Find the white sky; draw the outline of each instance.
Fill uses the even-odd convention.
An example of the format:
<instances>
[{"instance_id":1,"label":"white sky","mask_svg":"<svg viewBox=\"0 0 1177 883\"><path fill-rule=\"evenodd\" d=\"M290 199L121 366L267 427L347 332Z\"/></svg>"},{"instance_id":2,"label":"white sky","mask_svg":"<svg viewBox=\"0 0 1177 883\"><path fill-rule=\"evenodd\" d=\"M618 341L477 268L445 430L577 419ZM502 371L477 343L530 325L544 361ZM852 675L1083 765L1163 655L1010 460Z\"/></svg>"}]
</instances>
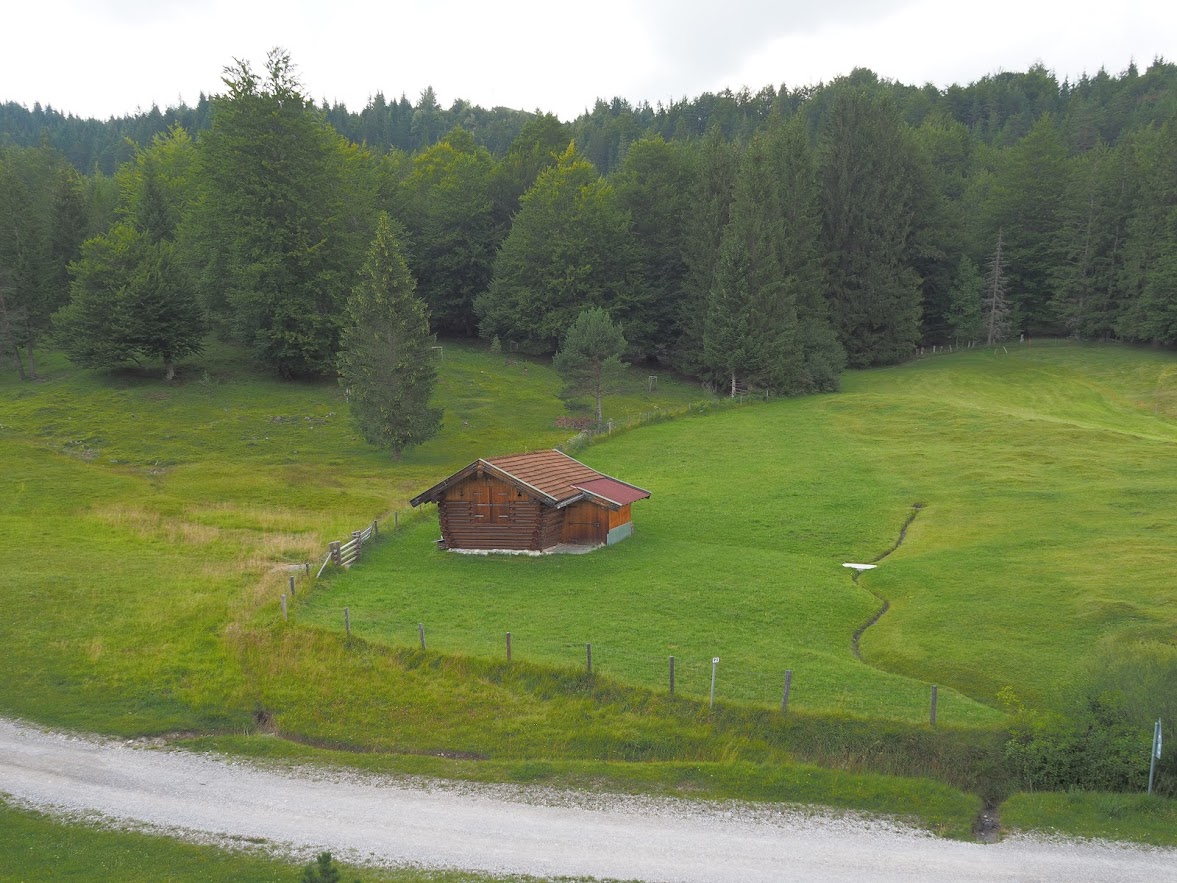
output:
<instances>
[{"instance_id":1,"label":"white sky","mask_svg":"<svg viewBox=\"0 0 1177 883\"><path fill-rule=\"evenodd\" d=\"M552 111L567 121L591 106L597 97L667 102L725 88L811 85L863 67L904 83L964 84L1000 70L1023 70L1039 60L1061 77L1096 72L1101 66L1116 75L1135 59L1142 72L1156 56L1177 60L1177 1L1122 0L1113 4L1073 0L993 0L967 4L943 0L600 0L577 4L556 0L382 0L10 0L0 17L0 101L49 105L63 112L102 118L187 101L222 90L221 69L237 57L261 67L269 47L288 49L309 95L360 110L378 90L391 100L405 93L414 104L424 86L432 84L444 108L460 97L476 104Z\"/></svg>"}]
</instances>

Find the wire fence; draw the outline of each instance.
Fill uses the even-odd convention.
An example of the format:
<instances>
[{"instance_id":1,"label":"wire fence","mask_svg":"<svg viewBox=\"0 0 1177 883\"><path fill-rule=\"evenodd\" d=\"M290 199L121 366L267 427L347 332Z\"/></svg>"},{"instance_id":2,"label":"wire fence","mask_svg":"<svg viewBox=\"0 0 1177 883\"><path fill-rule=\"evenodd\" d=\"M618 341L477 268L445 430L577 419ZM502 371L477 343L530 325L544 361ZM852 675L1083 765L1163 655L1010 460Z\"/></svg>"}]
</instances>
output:
<instances>
[{"instance_id":1,"label":"wire fence","mask_svg":"<svg viewBox=\"0 0 1177 883\"><path fill-rule=\"evenodd\" d=\"M798 662L770 669L763 659L752 659L739 653L700 654L698 646L661 652L611 640L584 642L509 631L477 635L461 629L431 629L429 622L416 622L370 610L357 613L349 607L316 606L315 619L344 629L347 637L364 638L385 645L488 660L531 663L571 674L587 673L614 679L618 682L707 703L736 702L786 711L796 703L841 713L938 723L938 687L896 678L902 687L891 686L885 696L872 695L869 691L832 688L830 670L810 652L798 653Z\"/></svg>"}]
</instances>

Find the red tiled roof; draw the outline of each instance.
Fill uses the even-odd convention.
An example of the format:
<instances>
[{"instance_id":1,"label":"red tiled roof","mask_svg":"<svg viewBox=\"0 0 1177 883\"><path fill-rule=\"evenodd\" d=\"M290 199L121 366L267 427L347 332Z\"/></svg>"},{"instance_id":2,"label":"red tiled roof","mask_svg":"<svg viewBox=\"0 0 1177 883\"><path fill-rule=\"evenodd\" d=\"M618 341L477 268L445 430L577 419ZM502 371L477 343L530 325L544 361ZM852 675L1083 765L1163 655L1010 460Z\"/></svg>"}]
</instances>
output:
<instances>
[{"instance_id":1,"label":"red tiled roof","mask_svg":"<svg viewBox=\"0 0 1177 883\"><path fill-rule=\"evenodd\" d=\"M560 506L589 495L618 507L650 496L649 492L602 474L557 450L549 450L484 459L473 463L409 501L414 507L424 502L435 501L438 494L447 487L485 465L517 484L533 490L550 504Z\"/></svg>"},{"instance_id":2,"label":"red tiled roof","mask_svg":"<svg viewBox=\"0 0 1177 883\"><path fill-rule=\"evenodd\" d=\"M592 495L622 506L652 496L649 492L609 477L603 477L589 481L580 483L578 487Z\"/></svg>"},{"instance_id":3,"label":"red tiled roof","mask_svg":"<svg viewBox=\"0 0 1177 883\"><path fill-rule=\"evenodd\" d=\"M537 452L486 459L486 462L559 502L578 496L581 492L578 486L585 483L605 476L555 449Z\"/></svg>"}]
</instances>

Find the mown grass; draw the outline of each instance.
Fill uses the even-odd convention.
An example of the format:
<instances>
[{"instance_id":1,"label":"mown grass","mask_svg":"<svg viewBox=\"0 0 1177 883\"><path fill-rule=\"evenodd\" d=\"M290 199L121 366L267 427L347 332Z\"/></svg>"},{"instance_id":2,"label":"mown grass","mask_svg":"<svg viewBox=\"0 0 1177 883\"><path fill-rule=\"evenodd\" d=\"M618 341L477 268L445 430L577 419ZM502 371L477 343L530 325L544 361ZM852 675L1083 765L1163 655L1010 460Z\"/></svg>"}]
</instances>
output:
<instances>
[{"instance_id":1,"label":"mown grass","mask_svg":"<svg viewBox=\"0 0 1177 883\"><path fill-rule=\"evenodd\" d=\"M580 557L472 558L437 552L434 515L403 518L401 531L385 530L357 569L300 589L286 624L277 609L288 574L275 566L316 557L328 541L403 507L406 498L476 457L550 446L570 435L557 427L559 382L545 366L446 343L439 395L448 412L442 435L395 464L354 437L335 384L288 384L257 376L224 349L172 387L138 374L84 373L50 358L42 384L0 378L0 451L4 464L0 538L12 554L4 580L6 677L0 680L0 709L46 723L111 733L252 733L263 720L285 736L317 745L401 755L395 763L440 763L436 774L516 779L523 773L669 790L685 764L726 783L706 795L805 800L867 808L906 806L927 826L962 836L978 795L1004 797L995 693L1006 685L1034 706L1075 682L1107 646L1171 639L1177 608L1163 568L1177 550L1170 499L1177 456L1177 373L1172 355L1115 347L1062 346L962 354L847 376L842 394L778 402L647 426L579 453L590 464L655 491L635 508L636 537L618 546ZM662 378L655 396L643 392L644 371L612 406L615 417L686 405L700 391ZM841 562L870 560L890 549L915 504L923 505L902 546L855 585ZM851 636L878 608L884 597L892 608L861 640L862 662L851 651ZM785 668L795 671L788 719L774 712ZM926 725L929 684L940 684L940 729ZM706 708L711 656L719 656L717 711ZM799 760L868 778L810 776ZM666 662L676 656L679 698L666 696ZM592 641L595 679L583 675L584 643ZM274 741L245 736L233 749L249 752ZM502 661L504 632L513 632L515 663ZM415 650L418 622L425 622L430 651ZM907 777L884 787L867 781L878 772ZM431 755L457 752L489 760L441 761ZM342 607L352 611L353 639L343 637Z\"/></svg>"}]
</instances>

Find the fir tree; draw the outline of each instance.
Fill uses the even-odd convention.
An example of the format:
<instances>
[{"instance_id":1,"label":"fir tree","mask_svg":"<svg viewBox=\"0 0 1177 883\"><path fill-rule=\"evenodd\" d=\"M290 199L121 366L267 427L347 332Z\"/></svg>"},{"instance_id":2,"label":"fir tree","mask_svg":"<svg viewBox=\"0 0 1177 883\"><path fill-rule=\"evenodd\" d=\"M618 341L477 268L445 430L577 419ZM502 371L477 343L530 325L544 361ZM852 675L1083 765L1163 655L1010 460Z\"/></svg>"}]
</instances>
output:
<instances>
[{"instance_id":1,"label":"fir tree","mask_svg":"<svg viewBox=\"0 0 1177 883\"><path fill-rule=\"evenodd\" d=\"M736 184L730 221L725 229L704 322L704 359L708 369L730 381L733 396L742 383L784 394L835 389L845 356L830 327L824 294L825 278L819 247L820 230L813 167L806 137L798 122L785 126L778 125L752 140Z\"/></svg>"},{"instance_id":2,"label":"fir tree","mask_svg":"<svg viewBox=\"0 0 1177 883\"><path fill-rule=\"evenodd\" d=\"M166 380L173 380L177 360L202 350L205 327L194 293L176 260L174 244L166 240L156 241L127 224L118 224L107 234L85 242L80 260L73 265L74 277L70 303L53 317L57 338L70 359L83 367L100 368L114 367L126 362L163 361Z\"/></svg>"},{"instance_id":3,"label":"fir tree","mask_svg":"<svg viewBox=\"0 0 1177 883\"><path fill-rule=\"evenodd\" d=\"M560 396L566 399L581 395L590 395L594 398L598 427L603 423L602 401L605 394L616 390L623 379L626 365L621 358L627 345L621 328L613 323L606 311L600 308L591 308L580 313L568 331L562 346L553 359L552 367L567 384Z\"/></svg>"},{"instance_id":4,"label":"fir tree","mask_svg":"<svg viewBox=\"0 0 1177 883\"><path fill-rule=\"evenodd\" d=\"M914 213L909 140L905 139L899 114L893 103L877 91L846 84L837 87L822 129L821 173L825 255L829 258L831 312L841 341L854 367L893 363L910 355L919 335L921 312L920 279L911 266Z\"/></svg>"},{"instance_id":5,"label":"fir tree","mask_svg":"<svg viewBox=\"0 0 1177 883\"><path fill-rule=\"evenodd\" d=\"M342 331L342 346L338 361L341 384L347 388L352 418L364 438L373 445L388 448L399 461L404 450L433 437L441 426L442 409L428 407L436 376L427 308L415 294L415 284L407 268L392 222L386 214L379 215L376 233L359 281L347 303L347 324Z\"/></svg>"},{"instance_id":6,"label":"fir tree","mask_svg":"<svg viewBox=\"0 0 1177 883\"><path fill-rule=\"evenodd\" d=\"M676 367L685 373L701 376L708 375L707 361L704 354L705 323L712 289L718 264L723 234L729 220L735 183L739 170L738 154L724 139L718 128L711 128L703 139L699 151L695 184L692 191L684 238L685 271L682 298L678 319L679 335L674 345L673 361Z\"/></svg>"}]
</instances>

